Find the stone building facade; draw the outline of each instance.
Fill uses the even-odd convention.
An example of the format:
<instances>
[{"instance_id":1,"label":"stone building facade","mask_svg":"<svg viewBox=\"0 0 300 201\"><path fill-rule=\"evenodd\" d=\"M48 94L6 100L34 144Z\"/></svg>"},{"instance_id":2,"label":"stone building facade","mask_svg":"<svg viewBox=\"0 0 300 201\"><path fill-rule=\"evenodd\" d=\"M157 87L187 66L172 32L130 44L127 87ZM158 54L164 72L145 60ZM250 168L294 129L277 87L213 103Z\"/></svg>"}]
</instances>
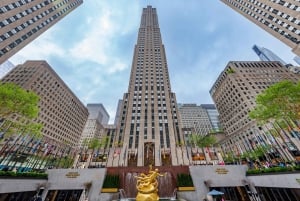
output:
<instances>
[{"instance_id":1,"label":"stone building facade","mask_svg":"<svg viewBox=\"0 0 300 201\"><path fill-rule=\"evenodd\" d=\"M290 47L291 47L293 52L299 56L300 56L300 6L300 2L296 0L220 0L224 3L248 19L272 35Z\"/></svg>"},{"instance_id":2,"label":"stone building facade","mask_svg":"<svg viewBox=\"0 0 300 201\"><path fill-rule=\"evenodd\" d=\"M6 0L4 1L0 1L0 16L1 14L0 23L0 64L16 53L36 38L69 13L82 4L83 0Z\"/></svg>"}]
</instances>

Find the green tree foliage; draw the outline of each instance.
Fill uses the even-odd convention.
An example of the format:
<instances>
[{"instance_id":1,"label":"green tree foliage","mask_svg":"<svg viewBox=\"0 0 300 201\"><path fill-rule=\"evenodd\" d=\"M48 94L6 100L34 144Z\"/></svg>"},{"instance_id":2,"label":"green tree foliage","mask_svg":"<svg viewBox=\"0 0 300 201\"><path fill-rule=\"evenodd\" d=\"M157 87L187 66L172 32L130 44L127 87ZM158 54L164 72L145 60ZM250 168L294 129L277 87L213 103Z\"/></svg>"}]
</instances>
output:
<instances>
[{"instance_id":1,"label":"green tree foliage","mask_svg":"<svg viewBox=\"0 0 300 201\"><path fill-rule=\"evenodd\" d=\"M20 133L27 134L31 135L35 137L40 137L41 133L42 125L34 122L33 120L38 116L39 108L38 109L39 96L34 93L35 92L28 91L15 84L11 83L0 83L0 119L5 120L5 126L1 127L2 131L5 131L5 134L16 133Z\"/></svg>"},{"instance_id":2,"label":"green tree foliage","mask_svg":"<svg viewBox=\"0 0 300 201\"><path fill-rule=\"evenodd\" d=\"M88 148L94 150L99 148L101 144L100 145L100 140L97 138L93 138L89 141Z\"/></svg>"},{"instance_id":3,"label":"green tree foliage","mask_svg":"<svg viewBox=\"0 0 300 201\"><path fill-rule=\"evenodd\" d=\"M6 118L14 114L20 116L25 117L30 119L35 118L37 117L39 110L38 106L39 96L38 96L33 92L24 90L24 89L12 83L0 83L0 114L1 118Z\"/></svg>"},{"instance_id":4,"label":"green tree foliage","mask_svg":"<svg viewBox=\"0 0 300 201\"><path fill-rule=\"evenodd\" d=\"M216 139L214 135L207 135L203 136L205 135L192 134L190 137L190 142L193 146L193 144L201 148L202 148L206 147L211 146L216 143L217 140Z\"/></svg>"},{"instance_id":5,"label":"green tree foliage","mask_svg":"<svg viewBox=\"0 0 300 201\"><path fill-rule=\"evenodd\" d=\"M300 119L300 82L296 83L286 80L287 81L282 81L275 84L271 86L262 93L256 97L256 107L249 113L249 117L263 123L269 120L296 119Z\"/></svg>"}]
</instances>

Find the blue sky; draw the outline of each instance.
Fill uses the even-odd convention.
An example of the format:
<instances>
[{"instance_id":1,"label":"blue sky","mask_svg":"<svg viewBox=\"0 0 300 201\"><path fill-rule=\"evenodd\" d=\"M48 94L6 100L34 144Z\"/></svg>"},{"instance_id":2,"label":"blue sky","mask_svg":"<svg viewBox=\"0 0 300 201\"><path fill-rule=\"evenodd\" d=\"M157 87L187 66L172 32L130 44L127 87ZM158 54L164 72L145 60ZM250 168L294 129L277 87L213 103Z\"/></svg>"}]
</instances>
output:
<instances>
[{"instance_id":1,"label":"blue sky","mask_svg":"<svg viewBox=\"0 0 300 201\"><path fill-rule=\"evenodd\" d=\"M113 122L118 101L128 89L129 78L134 46L136 43L142 8L151 5L157 9L162 37L166 50L172 90L177 95L177 102L202 104L207 103L213 103L209 91L218 76L229 61L244 61L259 60L251 49L254 44L270 49L290 64L294 56L291 52L290 48L285 45L228 7L218 0L129 0L85 0L83 4L10 59L15 65L28 60L46 60L84 104L91 103L102 103L108 111Z\"/></svg>"}]
</instances>

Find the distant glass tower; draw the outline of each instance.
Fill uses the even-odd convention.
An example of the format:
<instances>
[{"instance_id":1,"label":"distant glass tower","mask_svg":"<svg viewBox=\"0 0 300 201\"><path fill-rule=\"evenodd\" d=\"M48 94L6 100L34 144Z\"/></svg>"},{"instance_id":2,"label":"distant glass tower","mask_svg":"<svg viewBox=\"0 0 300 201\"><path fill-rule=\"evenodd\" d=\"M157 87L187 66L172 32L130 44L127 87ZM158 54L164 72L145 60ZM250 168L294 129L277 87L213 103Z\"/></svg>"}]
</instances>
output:
<instances>
[{"instance_id":1,"label":"distant glass tower","mask_svg":"<svg viewBox=\"0 0 300 201\"><path fill-rule=\"evenodd\" d=\"M299 56L295 56L297 57L294 57L294 61L298 64L300 65L300 57Z\"/></svg>"},{"instance_id":2,"label":"distant glass tower","mask_svg":"<svg viewBox=\"0 0 300 201\"><path fill-rule=\"evenodd\" d=\"M73 10L82 4L83 0L15 0L0 0L0 5L0 64L16 53L32 41Z\"/></svg>"},{"instance_id":3,"label":"distant glass tower","mask_svg":"<svg viewBox=\"0 0 300 201\"><path fill-rule=\"evenodd\" d=\"M173 165L189 165L186 151L182 149L182 144L184 140L182 133L175 94L171 92L171 88L166 57L165 49L162 42L156 9L149 6L143 9L137 43L135 46L130 78L128 92L124 94L121 110L120 120L117 126L117 132L115 140L115 152L114 156L109 158L108 166L147 166L151 164L156 166Z\"/></svg>"},{"instance_id":4,"label":"distant glass tower","mask_svg":"<svg viewBox=\"0 0 300 201\"><path fill-rule=\"evenodd\" d=\"M212 128L213 132L218 132L222 130L219 119L219 114L214 104L201 104L200 106L204 109L205 109L208 115Z\"/></svg>"},{"instance_id":5,"label":"distant glass tower","mask_svg":"<svg viewBox=\"0 0 300 201\"><path fill-rule=\"evenodd\" d=\"M254 45L252 48L256 54L257 54L261 61L278 61L282 63L283 65L287 65L287 63L285 62L279 57L270 50L266 48L257 46L258 45Z\"/></svg>"},{"instance_id":6,"label":"distant glass tower","mask_svg":"<svg viewBox=\"0 0 300 201\"><path fill-rule=\"evenodd\" d=\"M300 21L299 17L300 9L300 4L299 0L220 0L224 3L260 27L284 43L289 46L296 55L300 56Z\"/></svg>"},{"instance_id":7,"label":"distant glass tower","mask_svg":"<svg viewBox=\"0 0 300 201\"><path fill-rule=\"evenodd\" d=\"M11 62L7 60L8 61L6 61L0 65L0 79L1 79L15 67Z\"/></svg>"}]
</instances>

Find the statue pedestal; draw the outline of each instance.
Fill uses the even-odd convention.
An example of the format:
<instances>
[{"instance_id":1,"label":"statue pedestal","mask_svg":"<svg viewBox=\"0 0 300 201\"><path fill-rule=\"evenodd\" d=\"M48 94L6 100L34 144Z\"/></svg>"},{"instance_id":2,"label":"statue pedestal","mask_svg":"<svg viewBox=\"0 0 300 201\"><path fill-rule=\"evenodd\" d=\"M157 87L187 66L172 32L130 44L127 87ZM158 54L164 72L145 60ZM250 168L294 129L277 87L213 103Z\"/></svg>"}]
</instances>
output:
<instances>
[{"instance_id":1,"label":"statue pedestal","mask_svg":"<svg viewBox=\"0 0 300 201\"><path fill-rule=\"evenodd\" d=\"M158 197L157 193L145 194L143 194L139 192L138 193L136 197L136 201L158 201L159 199L159 195Z\"/></svg>"}]
</instances>

